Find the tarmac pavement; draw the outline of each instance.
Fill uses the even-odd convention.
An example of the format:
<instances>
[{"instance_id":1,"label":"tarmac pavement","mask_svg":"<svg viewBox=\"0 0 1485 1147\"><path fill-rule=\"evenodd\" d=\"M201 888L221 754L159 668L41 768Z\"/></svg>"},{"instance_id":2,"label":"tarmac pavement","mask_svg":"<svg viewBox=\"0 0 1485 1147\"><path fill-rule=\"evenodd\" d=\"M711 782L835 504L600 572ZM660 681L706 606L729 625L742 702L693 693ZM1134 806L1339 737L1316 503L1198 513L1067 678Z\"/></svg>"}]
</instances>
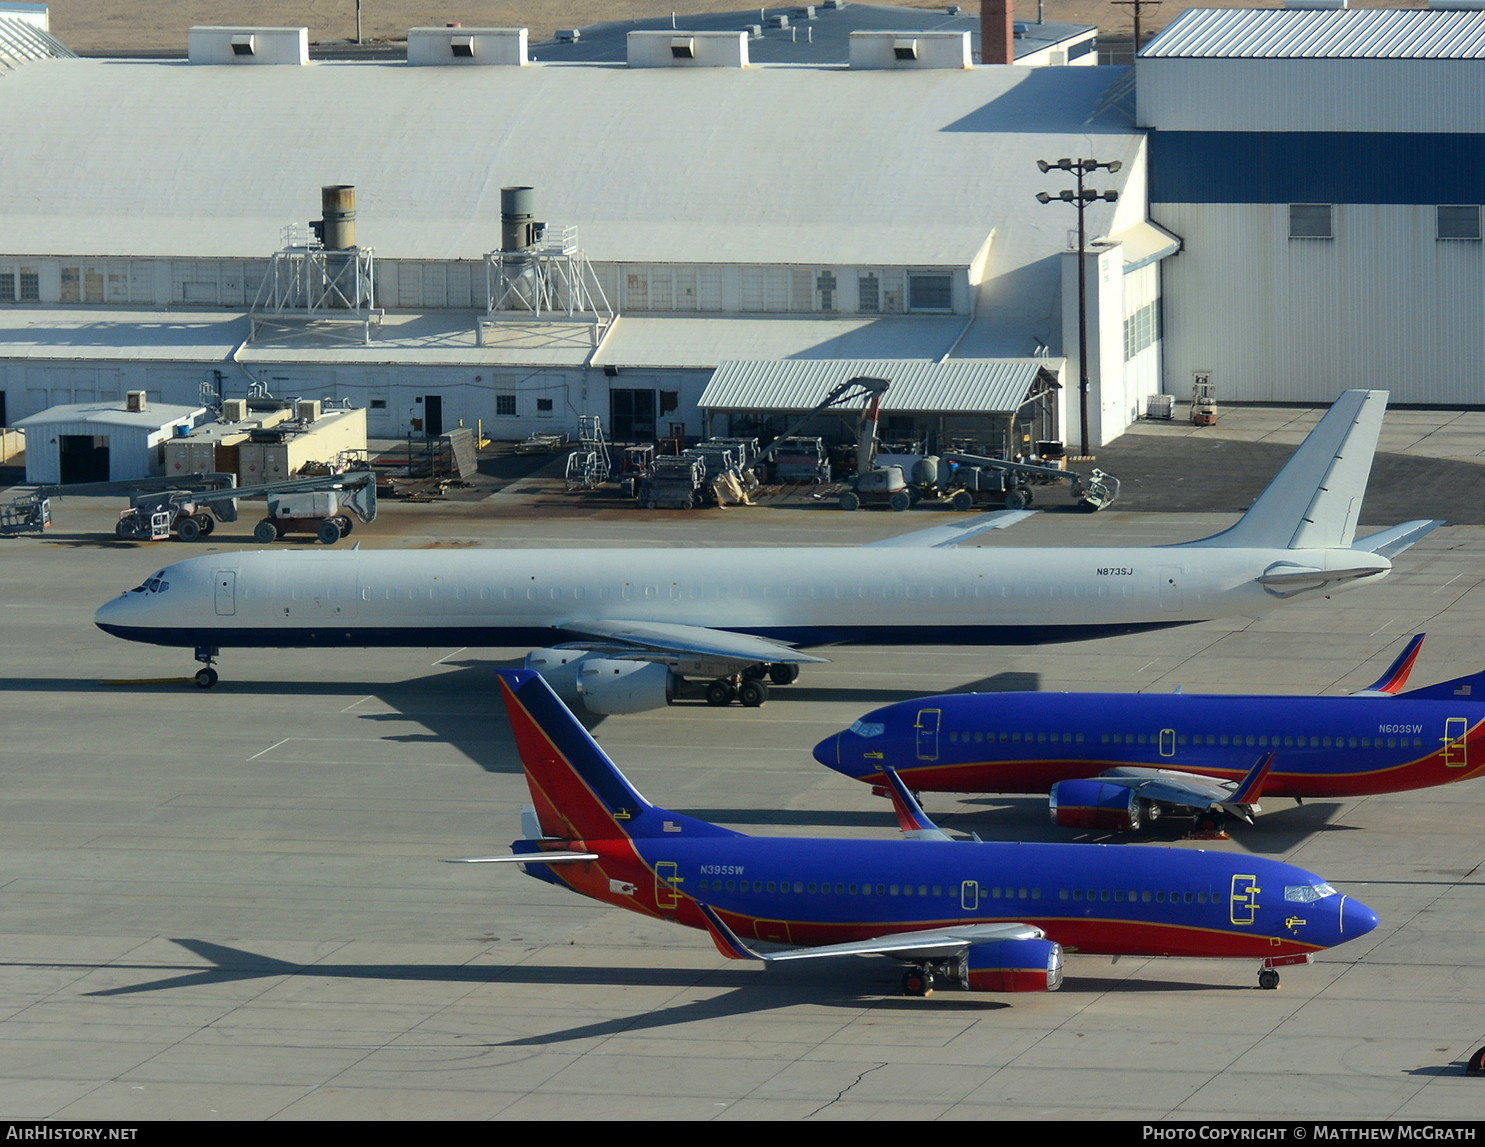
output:
<instances>
[{"instance_id":1,"label":"tarmac pavement","mask_svg":"<svg viewBox=\"0 0 1485 1147\"><path fill-rule=\"evenodd\" d=\"M92 610L171 560L250 545L251 516L195 545L117 543L108 500L61 499L48 536L0 541L0 1113L18 1120L279 1119L945 1119L1477 1119L1482 1087L1461 1065L1485 1040L1485 887L1479 870L1485 783L1296 807L1279 801L1225 844L1184 843L1174 820L1116 846L1210 847L1283 859L1311 869L1379 911L1378 930L1284 973L1281 991L1258 991L1252 962L1071 957L1061 992L1004 996L941 992L926 1000L897 997L898 968L884 959L821 961L764 969L723 959L705 936L604 907L504 868L440 864L443 859L505 851L528 797L491 674L527 650L228 651L217 690L160 680L193 672L189 652L120 643L91 626ZM1476 508L1485 415L1391 411L1363 522L1380 527L1411 517L1447 517L1381 584L1247 618L1045 647L840 648L758 711L693 704L594 723L594 733L650 800L751 833L895 838L887 803L811 761L810 747L875 704L966 688L1343 692L1370 683L1413 632L1429 632L1413 683L1441 681L1485 667L1485 530ZM651 514L560 494L538 476L470 501L391 506L352 539L370 547L758 544L769 545L850 544L933 524L941 511L843 513L805 500L746 509ZM1125 481L1126 502L1102 514L1040 513L984 544L1155 544L1198 537L1225 527L1319 412L1226 409L1216 435L1173 424L1142 424L1098 459ZM994 839L1106 839L1054 828L1034 797L932 797L928 811L947 829Z\"/></svg>"}]
</instances>

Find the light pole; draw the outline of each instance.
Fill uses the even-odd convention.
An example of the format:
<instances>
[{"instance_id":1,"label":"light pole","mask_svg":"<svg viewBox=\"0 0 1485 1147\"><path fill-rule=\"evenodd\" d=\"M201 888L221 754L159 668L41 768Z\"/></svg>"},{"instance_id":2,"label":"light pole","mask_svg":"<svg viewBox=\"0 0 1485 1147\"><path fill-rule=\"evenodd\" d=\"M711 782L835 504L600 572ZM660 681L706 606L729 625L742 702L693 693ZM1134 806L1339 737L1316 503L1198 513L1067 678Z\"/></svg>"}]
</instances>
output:
<instances>
[{"instance_id":1,"label":"light pole","mask_svg":"<svg viewBox=\"0 0 1485 1147\"><path fill-rule=\"evenodd\" d=\"M1118 200L1118 192L1114 190L1100 192L1084 188L1085 176L1102 169L1114 174L1122 167L1121 162L1063 158L1055 162L1038 160L1038 167L1043 174L1055 170L1071 172L1076 176L1076 190L1067 189L1054 196L1045 192L1038 193L1036 199L1043 204L1056 202L1072 204L1076 208L1078 224L1078 296L1081 456L1090 456L1088 398L1089 385L1087 340L1086 251L1085 210L1089 203L1104 201L1112 203Z\"/></svg>"}]
</instances>

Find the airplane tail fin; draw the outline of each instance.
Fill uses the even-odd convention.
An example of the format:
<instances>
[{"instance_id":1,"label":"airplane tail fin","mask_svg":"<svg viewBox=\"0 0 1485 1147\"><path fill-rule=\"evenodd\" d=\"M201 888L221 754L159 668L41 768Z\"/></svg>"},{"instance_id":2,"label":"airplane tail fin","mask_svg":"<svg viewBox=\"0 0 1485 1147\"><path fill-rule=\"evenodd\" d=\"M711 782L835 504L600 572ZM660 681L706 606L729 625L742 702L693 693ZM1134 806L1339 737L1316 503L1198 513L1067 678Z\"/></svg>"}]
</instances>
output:
<instances>
[{"instance_id":1,"label":"airplane tail fin","mask_svg":"<svg viewBox=\"0 0 1485 1147\"><path fill-rule=\"evenodd\" d=\"M524 670L501 671L497 675L542 834L548 838L573 841L647 837L683 832L689 835L740 835L732 831L655 807L643 798L536 671Z\"/></svg>"},{"instance_id":2,"label":"airplane tail fin","mask_svg":"<svg viewBox=\"0 0 1485 1147\"><path fill-rule=\"evenodd\" d=\"M1351 547L1389 393L1381 390L1351 390L1344 391L1238 523L1219 534L1185 545L1233 548L1333 549Z\"/></svg>"}]
</instances>

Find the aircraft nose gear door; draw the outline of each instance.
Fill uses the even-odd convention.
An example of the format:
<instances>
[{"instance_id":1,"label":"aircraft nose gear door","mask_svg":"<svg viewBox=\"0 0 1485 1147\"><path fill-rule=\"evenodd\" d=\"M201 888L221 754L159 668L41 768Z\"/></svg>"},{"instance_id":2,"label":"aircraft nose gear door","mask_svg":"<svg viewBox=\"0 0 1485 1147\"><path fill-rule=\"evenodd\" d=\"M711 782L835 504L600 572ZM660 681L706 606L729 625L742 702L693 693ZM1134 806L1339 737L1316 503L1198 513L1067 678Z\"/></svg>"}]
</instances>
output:
<instances>
[{"instance_id":1,"label":"aircraft nose gear door","mask_svg":"<svg viewBox=\"0 0 1485 1147\"><path fill-rule=\"evenodd\" d=\"M215 613L220 616L230 616L235 615L235 570L218 570L215 574Z\"/></svg>"},{"instance_id":2,"label":"aircraft nose gear door","mask_svg":"<svg viewBox=\"0 0 1485 1147\"><path fill-rule=\"evenodd\" d=\"M941 709L924 709L919 711L916 724L916 755L918 760L935 761L939 759L939 735L941 719Z\"/></svg>"}]
</instances>

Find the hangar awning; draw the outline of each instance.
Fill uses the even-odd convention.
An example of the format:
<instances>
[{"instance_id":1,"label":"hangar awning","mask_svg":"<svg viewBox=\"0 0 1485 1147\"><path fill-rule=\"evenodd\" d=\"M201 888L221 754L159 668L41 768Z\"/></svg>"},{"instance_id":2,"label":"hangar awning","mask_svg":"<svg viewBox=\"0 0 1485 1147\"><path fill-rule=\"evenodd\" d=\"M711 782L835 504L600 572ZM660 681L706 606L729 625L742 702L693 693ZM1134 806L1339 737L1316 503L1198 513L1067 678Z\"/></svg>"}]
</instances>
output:
<instances>
[{"instance_id":1,"label":"hangar awning","mask_svg":"<svg viewBox=\"0 0 1485 1147\"><path fill-rule=\"evenodd\" d=\"M809 360L724 362L716 369L698 404L707 412L802 412L811 409L834 386L861 375L890 379L892 385L882 399L883 411L962 415L1013 415L1029 402L1060 386L1058 379L1065 363L1062 358L1026 358L1022 359L928 360Z\"/></svg>"}]
</instances>

